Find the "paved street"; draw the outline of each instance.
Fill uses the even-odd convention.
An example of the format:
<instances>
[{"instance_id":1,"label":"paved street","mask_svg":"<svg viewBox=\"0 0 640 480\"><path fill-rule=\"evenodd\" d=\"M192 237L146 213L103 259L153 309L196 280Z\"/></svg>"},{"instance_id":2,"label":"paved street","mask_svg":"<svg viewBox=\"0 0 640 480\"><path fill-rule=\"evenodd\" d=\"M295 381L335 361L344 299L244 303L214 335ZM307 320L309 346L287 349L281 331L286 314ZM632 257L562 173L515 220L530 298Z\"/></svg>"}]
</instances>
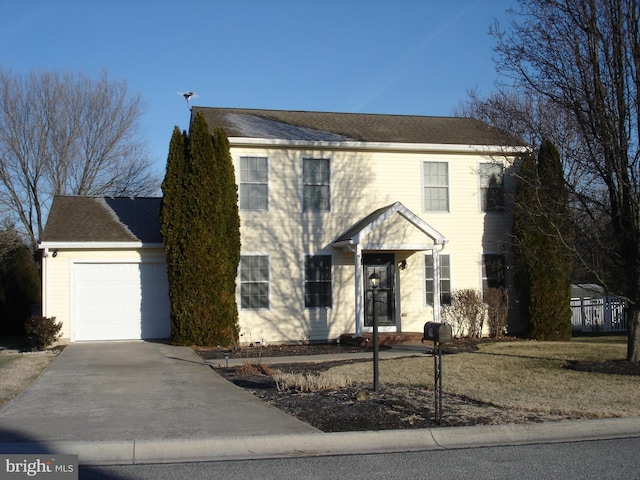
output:
<instances>
[{"instance_id":1,"label":"paved street","mask_svg":"<svg viewBox=\"0 0 640 480\"><path fill-rule=\"evenodd\" d=\"M391 454L337 456L258 460L108 467L83 467L80 471L80 480L148 480L207 479L244 480L254 478L262 480L296 478L308 480L342 479L349 480L391 479L404 480L428 479L449 480L533 480L541 479L584 480L597 479L640 480L640 438L613 440L502 447L478 448Z\"/></svg>"}]
</instances>

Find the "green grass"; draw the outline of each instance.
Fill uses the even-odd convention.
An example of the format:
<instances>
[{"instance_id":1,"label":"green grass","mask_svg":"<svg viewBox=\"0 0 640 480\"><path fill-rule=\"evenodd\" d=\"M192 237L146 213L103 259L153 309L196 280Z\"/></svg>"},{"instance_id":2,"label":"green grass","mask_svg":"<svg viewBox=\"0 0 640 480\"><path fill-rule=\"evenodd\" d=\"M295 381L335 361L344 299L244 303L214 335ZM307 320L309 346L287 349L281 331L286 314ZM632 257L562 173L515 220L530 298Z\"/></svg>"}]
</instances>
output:
<instances>
[{"instance_id":1,"label":"green grass","mask_svg":"<svg viewBox=\"0 0 640 480\"><path fill-rule=\"evenodd\" d=\"M541 342L525 341L482 344L478 352L447 355L443 357L442 385L445 392L505 408L594 418L640 416L640 377L635 376L580 372L563 368L568 360L596 362L624 359L626 352L626 339L622 337L595 337L590 339L582 338L569 342ZM380 385L389 384L410 385L433 389L433 357L429 356L416 357L382 361L380 365ZM330 369L328 373L345 375L355 383L371 383L371 364L360 364L340 366Z\"/></svg>"}]
</instances>

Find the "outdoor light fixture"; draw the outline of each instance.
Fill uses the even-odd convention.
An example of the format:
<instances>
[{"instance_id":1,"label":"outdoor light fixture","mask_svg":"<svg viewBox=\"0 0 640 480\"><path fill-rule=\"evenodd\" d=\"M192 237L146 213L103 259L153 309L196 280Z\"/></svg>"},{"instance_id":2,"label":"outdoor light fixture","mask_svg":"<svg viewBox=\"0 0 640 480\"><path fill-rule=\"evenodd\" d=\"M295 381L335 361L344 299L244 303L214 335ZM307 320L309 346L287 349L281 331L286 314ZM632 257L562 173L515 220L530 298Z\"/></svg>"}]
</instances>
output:
<instances>
[{"instance_id":1,"label":"outdoor light fixture","mask_svg":"<svg viewBox=\"0 0 640 480\"><path fill-rule=\"evenodd\" d=\"M372 304L373 326L373 391L379 391L379 363L378 359L379 355L378 324L378 312L377 308L378 298L378 289L380 285L381 276L374 271L369 277L369 281L372 291Z\"/></svg>"}]
</instances>

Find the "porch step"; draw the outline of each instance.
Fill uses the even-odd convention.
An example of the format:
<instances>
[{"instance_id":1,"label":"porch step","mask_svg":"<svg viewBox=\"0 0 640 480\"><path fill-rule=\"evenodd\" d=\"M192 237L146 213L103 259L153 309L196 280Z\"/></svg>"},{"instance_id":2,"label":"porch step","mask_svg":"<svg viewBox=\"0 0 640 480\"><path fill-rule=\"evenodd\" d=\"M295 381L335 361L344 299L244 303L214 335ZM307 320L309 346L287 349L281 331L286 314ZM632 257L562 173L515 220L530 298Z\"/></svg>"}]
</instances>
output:
<instances>
[{"instance_id":1,"label":"porch step","mask_svg":"<svg viewBox=\"0 0 640 480\"><path fill-rule=\"evenodd\" d=\"M403 332L397 333L379 332L379 346L406 345L422 345L423 332ZM340 340L342 344L359 346L362 347L373 346L373 333L365 333L358 337L354 337L355 334L345 334L341 335Z\"/></svg>"}]
</instances>

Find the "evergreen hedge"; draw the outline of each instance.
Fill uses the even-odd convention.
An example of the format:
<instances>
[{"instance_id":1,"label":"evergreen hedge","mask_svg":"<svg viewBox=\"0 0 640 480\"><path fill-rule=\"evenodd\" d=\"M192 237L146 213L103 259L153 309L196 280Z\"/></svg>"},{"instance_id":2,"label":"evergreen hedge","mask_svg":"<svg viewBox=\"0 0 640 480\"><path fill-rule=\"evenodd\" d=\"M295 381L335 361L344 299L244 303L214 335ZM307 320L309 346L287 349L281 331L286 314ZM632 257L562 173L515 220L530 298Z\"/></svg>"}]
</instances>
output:
<instances>
[{"instance_id":1,"label":"evergreen hedge","mask_svg":"<svg viewBox=\"0 0 640 480\"><path fill-rule=\"evenodd\" d=\"M520 180L516 194L514 228L514 249L518 283L522 296L523 312L529 323L531 337L540 340L564 341L571 338L571 312L570 308L572 259L572 232L568 211L568 196L564 181L561 161L557 150L551 142L545 140L541 145L537 162L532 156L525 157L520 172Z\"/></svg>"},{"instance_id":2,"label":"evergreen hedge","mask_svg":"<svg viewBox=\"0 0 640 480\"><path fill-rule=\"evenodd\" d=\"M204 116L199 113L193 118L188 136L175 128L172 137L163 187L163 199L161 213L161 229L167 254L171 308L172 341L177 345L226 346L237 341L239 331L236 297L236 274L240 257L240 236L235 177L227 137L221 129L214 130L215 144Z\"/></svg>"}]
</instances>

